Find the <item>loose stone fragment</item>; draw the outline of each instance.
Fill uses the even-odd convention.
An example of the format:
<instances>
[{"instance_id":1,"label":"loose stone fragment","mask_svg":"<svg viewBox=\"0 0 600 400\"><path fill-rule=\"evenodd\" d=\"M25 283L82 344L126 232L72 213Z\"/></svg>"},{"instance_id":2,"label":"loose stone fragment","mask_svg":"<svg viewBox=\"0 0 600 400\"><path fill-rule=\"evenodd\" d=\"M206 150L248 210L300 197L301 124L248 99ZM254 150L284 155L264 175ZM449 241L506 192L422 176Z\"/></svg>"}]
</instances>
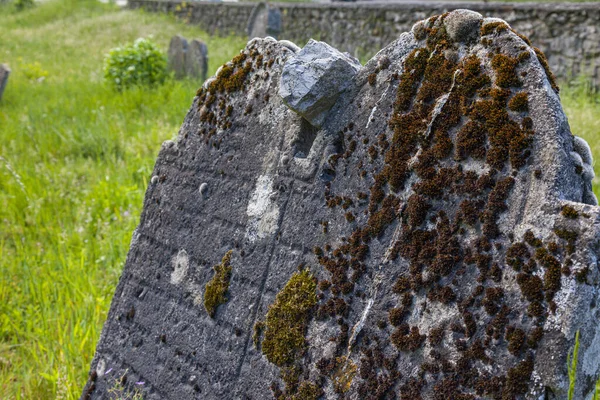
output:
<instances>
[{"instance_id":1,"label":"loose stone fragment","mask_svg":"<svg viewBox=\"0 0 600 400\"><path fill-rule=\"evenodd\" d=\"M478 39L480 27L483 20L482 14L468 10L459 9L452 12L444 19L444 26L450 38L455 42L470 42Z\"/></svg>"},{"instance_id":2,"label":"loose stone fragment","mask_svg":"<svg viewBox=\"0 0 600 400\"><path fill-rule=\"evenodd\" d=\"M347 88L354 76L362 68L357 60L342 53L323 42L316 41L311 39L306 46L284 65L279 86L279 94L290 108L306 119L315 127L319 127L323 124L328 112L342 92Z\"/></svg>"}]
</instances>

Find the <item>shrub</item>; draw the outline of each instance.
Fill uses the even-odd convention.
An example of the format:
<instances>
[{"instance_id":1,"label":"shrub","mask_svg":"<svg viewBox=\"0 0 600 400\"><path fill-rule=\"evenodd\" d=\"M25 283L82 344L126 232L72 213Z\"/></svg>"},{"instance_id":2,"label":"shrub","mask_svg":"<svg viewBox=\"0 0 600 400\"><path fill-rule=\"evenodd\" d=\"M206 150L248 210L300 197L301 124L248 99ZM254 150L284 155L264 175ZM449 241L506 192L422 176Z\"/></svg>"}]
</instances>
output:
<instances>
[{"instance_id":1,"label":"shrub","mask_svg":"<svg viewBox=\"0 0 600 400\"><path fill-rule=\"evenodd\" d=\"M16 7L17 11L21 11L32 7L36 4L34 4L34 0L16 0L15 3L15 9Z\"/></svg>"},{"instance_id":2,"label":"shrub","mask_svg":"<svg viewBox=\"0 0 600 400\"><path fill-rule=\"evenodd\" d=\"M104 74L106 81L118 90L122 90L135 86L145 86L152 87L161 84L165 81L167 74L166 70L167 64L166 57L156 44L149 39L139 38L132 44L112 49L105 57L104 64Z\"/></svg>"},{"instance_id":3,"label":"shrub","mask_svg":"<svg viewBox=\"0 0 600 400\"><path fill-rule=\"evenodd\" d=\"M21 65L20 69L23 74L28 80L33 81L42 82L47 78L49 74L42 66L38 61L31 63L26 63ZM18 60L21 61L21 59Z\"/></svg>"}]
</instances>

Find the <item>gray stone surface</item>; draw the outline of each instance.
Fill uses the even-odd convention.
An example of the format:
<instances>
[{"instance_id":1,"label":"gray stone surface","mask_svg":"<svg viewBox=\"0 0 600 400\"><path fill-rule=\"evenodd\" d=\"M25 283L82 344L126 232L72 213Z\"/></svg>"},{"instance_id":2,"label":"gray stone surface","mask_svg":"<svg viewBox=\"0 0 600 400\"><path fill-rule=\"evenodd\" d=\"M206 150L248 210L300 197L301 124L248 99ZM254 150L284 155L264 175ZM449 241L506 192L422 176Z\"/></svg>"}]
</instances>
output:
<instances>
[{"instance_id":1,"label":"gray stone surface","mask_svg":"<svg viewBox=\"0 0 600 400\"><path fill-rule=\"evenodd\" d=\"M185 54L185 72L188 77L198 78L205 80L207 76L208 66L208 51L205 43L196 39L192 39L189 43L187 51Z\"/></svg>"},{"instance_id":2,"label":"gray stone surface","mask_svg":"<svg viewBox=\"0 0 600 400\"><path fill-rule=\"evenodd\" d=\"M261 38L268 36L275 38L277 38L281 32L282 28L282 18L280 9L267 3L262 2L255 5L252 10L247 22L247 34L249 39L252 39L256 37Z\"/></svg>"},{"instance_id":3,"label":"gray stone surface","mask_svg":"<svg viewBox=\"0 0 600 400\"><path fill-rule=\"evenodd\" d=\"M188 50L188 43L186 39L179 35L177 35L172 37L170 41L168 52L168 64L169 70L174 72L177 79L180 79L186 76L186 54Z\"/></svg>"},{"instance_id":4,"label":"gray stone surface","mask_svg":"<svg viewBox=\"0 0 600 400\"><path fill-rule=\"evenodd\" d=\"M2 100L2 97L5 89L8 82L8 79L11 71L9 67L5 64L0 64L0 100Z\"/></svg>"},{"instance_id":5,"label":"gray stone surface","mask_svg":"<svg viewBox=\"0 0 600 400\"><path fill-rule=\"evenodd\" d=\"M320 127L323 123L330 109L337 99L350 84L353 78L361 67L360 62L348 55L342 53L323 42L317 41L311 39L304 48L298 52L294 58L286 63L283 69L279 86L279 94L289 107L303 117L313 126Z\"/></svg>"},{"instance_id":6,"label":"gray stone surface","mask_svg":"<svg viewBox=\"0 0 600 400\"><path fill-rule=\"evenodd\" d=\"M296 58L292 49L270 38L254 40L199 91L175 141L162 146L146 195L142 215L93 360L82 398L102 399L117 386L129 395L139 390L146 399L264 399L273 395L362 399L387 398L414 399L565 399L568 386L566 360L577 330L581 335L575 399L587 398L600 371L600 323L598 254L600 211L588 187L591 159L586 144L572 135L558 97L532 48L509 29L492 30L483 36L459 28L462 37L478 37L470 43L449 40L443 25L458 16L452 14L425 22L422 30L406 33L378 53L353 77L317 131L277 96L282 69ZM318 279L317 304L306 323L305 346L279 368L262 345L270 326L253 340L254 329L295 272L304 265ZM232 272L226 300L211 319L202 304L206 284L215 276L213 268L230 251ZM516 107L513 100L526 94L527 107Z\"/></svg>"},{"instance_id":7,"label":"gray stone surface","mask_svg":"<svg viewBox=\"0 0 600 400\"><path fill-rule=\"evenodd\" d=\"M467 42L478 39L479 33L479 29L483 18L481 14L470 10L460 9L454 11L448 17L444 19L444 26L450 38L456 42Z\"/></svg>"}]
</instances>

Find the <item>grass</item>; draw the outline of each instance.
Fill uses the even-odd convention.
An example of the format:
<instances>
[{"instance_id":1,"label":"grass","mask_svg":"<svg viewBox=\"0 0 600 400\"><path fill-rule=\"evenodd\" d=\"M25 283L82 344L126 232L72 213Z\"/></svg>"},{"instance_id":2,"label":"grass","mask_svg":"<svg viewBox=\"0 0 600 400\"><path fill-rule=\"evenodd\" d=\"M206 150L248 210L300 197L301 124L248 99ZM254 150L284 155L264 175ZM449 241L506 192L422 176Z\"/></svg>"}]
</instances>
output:
<instances>
[{"instance_id":1,"label":"grass","mask_svg":"<svg viewBox=\"0 0 600 400\"><path fill-rule=\"evenodd\" d=\"M138 222L144 193L161 142L175 137L200 82L174 81L154 90L139 89L116 93L102 83L102 57L112 47L153 34L156 42L165 50L171 35L203 38L208 44L210 75L220 65L234 56L246 43L242 38L210 38L198 29L180 23L168 16L121 10L90 0L51 0L19 14L10 6L0 5L0 62L8 63L13 71L0 108L0 399L73 399L79 396L126 256L132 232ZM590 142L596 157L600 157L600 142L596 139L600 128L600 97L587 95L581 88L563 89L563 100L573 131Z\"/></svg>"},{"instance_id":2,"label":"grass","mask_svg":"<svg viewBox=\"0 0 600 400\"><path fill-rule=\"evenodd\" d=\"M568 353L567 360L567 367L569 382L569 387L567 395L568 400L574 400L575 389L577 384L576 380L578 359L580 340L579 331L577 331L575 336L575 340L573 350ZM594 383L594 391L591 400L600 400L600 378Z\"/></svg>"},{"instance_id":3,"label":"grass","mask_svg":"<svg viewBox=\"0 0 600 400\"><path fill-rule=\"evenodd\" d=\"M574 348L569 354L567 358L567 366L569 381L568 400L572 400L575 392L576 382L577 367L579 348L579 331L576 332Z\"/></svg>"},{"instance_id":4,"label":"grass","mask_svg":"<svg viewBox=\"0 0 600 400\"><path fill-rule=\"evenodd\" d=\"M587 89L588 87L583 80L575 81L571 86L561 87L561 99L564 111L568 117L572 133L585 139L589 144L593 154L594 162L595 177L593 181L593 189L596 196L600 199L600 112L600 92L593 94Z\"/></svg>"},{"instance_id":5,"label":"grass","mask_svg":"<svg viewBox=\"0 0 600 400\"><path fill-rule=\"evenodd\" d=\"M155 90L139 89L118 93L105 86L102 79L102 56L117 45L153 34L156 41L165 51L171 36L178 33L191 38L201 38L208 43L210 74L244 47L246 40L239 38L210 38L197 28L184 25L168 16L121 10L97 1L50 1L21 13L15 13L11 6L0 6L0 62L7 62L13 71L0 106L0 399L25 399L76 398L80 395L110 301L124 263L132 232L139 219L143 197L161 142L174 138L201 82L173 81Z\"/></svg>"}]
</instances>

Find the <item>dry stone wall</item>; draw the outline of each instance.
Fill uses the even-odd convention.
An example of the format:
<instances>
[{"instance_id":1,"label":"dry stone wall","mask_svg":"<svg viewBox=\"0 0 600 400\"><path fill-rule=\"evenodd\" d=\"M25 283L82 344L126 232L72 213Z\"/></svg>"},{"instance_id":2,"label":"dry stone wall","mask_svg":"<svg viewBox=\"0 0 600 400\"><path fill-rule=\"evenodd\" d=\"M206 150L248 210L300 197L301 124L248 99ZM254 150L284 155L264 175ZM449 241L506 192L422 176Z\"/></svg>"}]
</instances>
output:
<instances>
[{"instance_id":1,"label":"dry stone wall","mask_svg":"<svg viewBox=\"0 0 600 400\"><path fill-rule=\"evenodd\" d=\"M426 2L397 4L369 2L365 3L307 4L271 3L271 7L281 10L281 32L277 38L291 40L303 46L311 37L327 42L342 51L346 51L360 58L368 58L410 29L415 22L434 14L438 14L458 8L469 8L479 12L485 16L502 18L516 30L528 36L546 55L554 73L560 77L584 74L591 77L597 87L600 83L600 3L543 4L543 2L523 4L493 3L483 4L479 2L465 3L449 3ZM212 33L245 35L250 17L256 4L252 3L179 2L174 1L130 0L129 7L142 7L153 11L172 12Z\"/></svg>"},{"instance_id":2,"label":"dry stone wall","mask_svg":"<svg viewBox=\"0 0 600 400\"><path fill-rule=\"evenodd\" d=\"M592 158L586 142L571 135L555 81L542 54L504 22L462 10L422 20L363 65L318 40L301 48L285 40L254 39L199 89L175 142L167 141L161 148L146 195L142 215L94 357L82 398L128 397L138 392L148 399L265 399L462 399L565 399L568 388L566 361L577 331L581 336L575 399L587 399L600 372L599 207L591 190Z\"/></svg>"}]
</instances>

